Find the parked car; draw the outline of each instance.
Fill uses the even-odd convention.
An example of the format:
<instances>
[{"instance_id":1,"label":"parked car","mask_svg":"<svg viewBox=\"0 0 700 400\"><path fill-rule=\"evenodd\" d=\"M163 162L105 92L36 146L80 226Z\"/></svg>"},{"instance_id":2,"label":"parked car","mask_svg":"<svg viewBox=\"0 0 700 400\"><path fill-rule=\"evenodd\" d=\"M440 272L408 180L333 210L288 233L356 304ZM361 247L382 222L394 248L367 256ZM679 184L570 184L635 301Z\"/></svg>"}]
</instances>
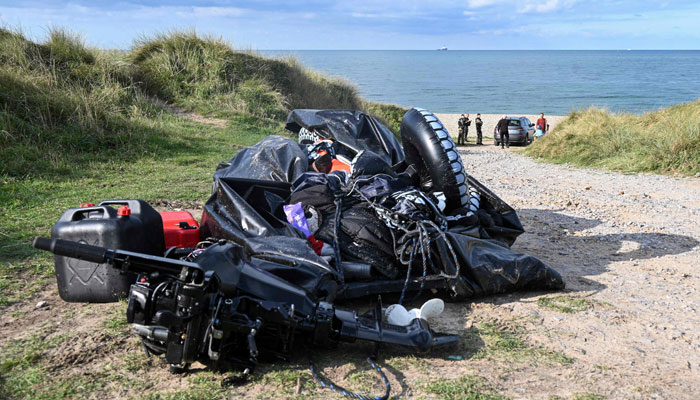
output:
<instances>
[{"instance_id":1,"label":"parked car","mask_svg":"<svg viewBox=\"0 0 700 400\"><path fill-rule=\"evenodd\" d=\"M509 144L519 144L526 145L532 142L535 132L534 124L526 117L512 117L508 118ZM494 145L500 145L500 136L497 130L497 126L494 129Z\"/></svg>"}]
</instances>

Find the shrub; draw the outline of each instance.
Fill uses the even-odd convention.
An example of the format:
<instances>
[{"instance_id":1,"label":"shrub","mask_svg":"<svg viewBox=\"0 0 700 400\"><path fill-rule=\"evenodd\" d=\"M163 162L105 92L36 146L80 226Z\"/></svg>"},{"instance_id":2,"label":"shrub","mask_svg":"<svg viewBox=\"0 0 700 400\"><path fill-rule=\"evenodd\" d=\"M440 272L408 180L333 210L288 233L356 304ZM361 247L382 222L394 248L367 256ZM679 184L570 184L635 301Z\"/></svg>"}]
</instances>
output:
<instances>
[{"instance_id":1,"label":"shrub","mask_svg":"<svg viewBox=\"0 0 700 400\"><path fill-rule=\"evenodd\" d=\"M614 113L595 108L574 111L552 131L528 148L527 153L554 162L611 169L626 172L664 172L691 175L700 172L700 100L638 115L627 113Z\"/></svg>"}]
</instances>

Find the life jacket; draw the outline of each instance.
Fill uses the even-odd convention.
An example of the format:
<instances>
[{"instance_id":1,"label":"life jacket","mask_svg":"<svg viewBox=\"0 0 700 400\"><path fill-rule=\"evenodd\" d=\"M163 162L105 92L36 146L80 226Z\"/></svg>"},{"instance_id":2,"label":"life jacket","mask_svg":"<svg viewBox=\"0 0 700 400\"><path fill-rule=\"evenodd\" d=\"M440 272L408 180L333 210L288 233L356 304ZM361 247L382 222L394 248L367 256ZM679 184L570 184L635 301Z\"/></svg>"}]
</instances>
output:
<instances>
[{"instance_id":1,"label":"life jacket","mask_svg":"<svg viewBox=\"0 0 700 400\"><path fill-rule=\"evenodd\" d=\"M349 175L350 171L350 166L347 164L339 160L334 158L332 161L332 164L330 172L339 171L346 171Z\"/></svg>"}]
</instances>

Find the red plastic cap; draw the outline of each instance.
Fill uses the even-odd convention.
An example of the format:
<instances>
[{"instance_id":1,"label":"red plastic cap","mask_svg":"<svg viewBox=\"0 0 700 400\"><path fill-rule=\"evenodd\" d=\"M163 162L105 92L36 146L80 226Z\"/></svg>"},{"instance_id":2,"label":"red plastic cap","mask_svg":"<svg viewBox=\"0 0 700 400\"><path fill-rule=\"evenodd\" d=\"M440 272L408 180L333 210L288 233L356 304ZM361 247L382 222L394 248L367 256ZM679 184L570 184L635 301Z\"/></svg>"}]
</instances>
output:
<instances>
[{"instance_id":1,"label":"red plastic cap","mask_svg":"<svg viewBox=\"0 0 700 400\"><path fill-rule=\"evenodd\" d=\"M117 210L117 214L120 216L127 216L131 215L131 211L129 207L127 206L122 206Z\"/></svg>"},{"instance_id":2,"label":"red plastic cap","mask_svg":"<svg viewBox=\"0 0 700 400\"><path fill-rule=\"evenodd\" d=\"M95 203L85 202L83 203L81 203L79 207L82 208L88 207L92 207L95 206Z\"/></svg>"}]
</instances>

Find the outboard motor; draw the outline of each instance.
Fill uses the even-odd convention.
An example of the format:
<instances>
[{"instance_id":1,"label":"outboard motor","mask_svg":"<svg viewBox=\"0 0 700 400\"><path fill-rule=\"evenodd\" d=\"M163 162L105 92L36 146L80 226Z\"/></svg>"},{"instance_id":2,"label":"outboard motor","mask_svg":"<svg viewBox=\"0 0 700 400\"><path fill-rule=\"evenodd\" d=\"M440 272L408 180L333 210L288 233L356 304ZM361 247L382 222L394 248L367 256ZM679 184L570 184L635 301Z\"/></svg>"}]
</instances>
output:
<instances>
[{"instance_id":1,"label":"outboard motor","mask_svg":"<svg viewBox=\"0 0 700 400\"><path fill-rule=\"evenodd\" d=\"M37 237L33 243L34 247L62 256L94 263L106 263L122 273L139 273L138 281L131 286L128 298L127 319L150 353L164 354L173 372L183 371L195 360L205 364L223 363L242 368L252 368L261 359L288 359L295 348L305 346L324 346L341 341L352 342L358 340L403 345L422 351L435 347L457 342L459 336L438 334L430 329L426 320L417 317L404 327L386 323L380 301L376 310L360 316L355 311L336 308L330 303L316 300L304 290L260 268L248 261L242 247L223 239L181 260L95 246L63 240Z\"/></svg>"}]
</instances>

